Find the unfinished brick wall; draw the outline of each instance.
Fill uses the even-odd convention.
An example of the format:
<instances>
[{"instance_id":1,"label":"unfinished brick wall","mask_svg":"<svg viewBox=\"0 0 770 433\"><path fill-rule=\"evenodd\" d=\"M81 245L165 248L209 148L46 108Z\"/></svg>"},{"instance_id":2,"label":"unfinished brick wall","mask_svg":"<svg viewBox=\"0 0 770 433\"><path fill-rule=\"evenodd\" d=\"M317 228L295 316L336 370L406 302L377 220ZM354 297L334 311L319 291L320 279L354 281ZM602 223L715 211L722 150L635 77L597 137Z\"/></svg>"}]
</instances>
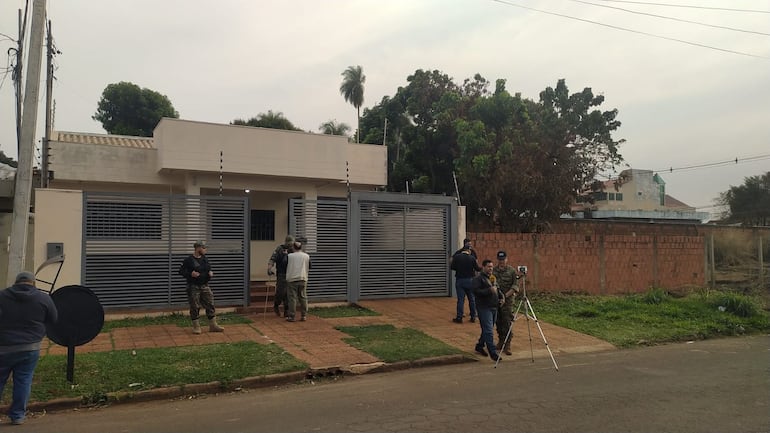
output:
<instances>
[{"instance_id":1,"label":"unfinished brick wall","mask_svg":"<svg viewBox=\"0 0 770 433\"><path fill-rule=\"evenodd\" d=\"M704 229L693 225L673 225L634 223L612 223L587 221L563 223L554 226L552 233L538 234L506 233L468 233L479 256L480 261L487 258L494 260L498 250L504 250L508 253L510 266L528 265L528 287L540 291L563 292L581 292L593 294L611 294L644 292L651 288L677 289L695 286L705 286L706 276Z\"/></svg>"}]
</instances>

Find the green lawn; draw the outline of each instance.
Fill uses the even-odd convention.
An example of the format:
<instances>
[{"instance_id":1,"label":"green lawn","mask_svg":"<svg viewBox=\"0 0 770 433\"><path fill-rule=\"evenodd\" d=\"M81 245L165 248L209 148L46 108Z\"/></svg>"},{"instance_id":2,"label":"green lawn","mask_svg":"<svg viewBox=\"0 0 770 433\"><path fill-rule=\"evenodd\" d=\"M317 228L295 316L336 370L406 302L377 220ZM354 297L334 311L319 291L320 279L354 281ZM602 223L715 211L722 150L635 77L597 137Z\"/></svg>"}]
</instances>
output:
<instances>
[{"instance_id":1,"label":"green lawn","mask_svg":"<svg viewBox=\"0 0 770 433\"><path fill-rule=\"evenodd\" d=\"M408 328L396 328L391 325L371 325L369 326L347 327L338 327L337 329L351 336L343 340L354 347L371 354L386 362L408 361L437 356L463 353L461 351L440 341L428 336L420 331Z\"/></svg>"},{"instance_id":2,"label":"green lawn","mask_svg":"<svg viewBox=\"0 0 770 433\"><path fill-rule=\"evenodd\" d=\"M114 329L130 327L140 327L154 325L165 325L170 324L182 327L191 327L191 321L189 315L174 313L166 315L154 317L127 318L123 319L105 321L102 332L108 332ZM252 323L252 321L244 316L232 313L226 313L217 315L218 323L222 325ZM209 324L204 316L201 320L203 325Z\"/></svg>"},{"instance_id":3,"label":"green lawn","mask_svg":"<svg viewBox=\"0 0 770 433\"><path fill-rule=\"evenodd\" d=\"M660 290L653 290L643 295L612 296L559 295L541 294L529 297L534 310L540 320L597 337L620 347L738 335L770 331L770 314L762 308L759 298L731 293L714 291L694 293L680 298L673 297Z\"/></svg>"},{"instance_id":4,"label":"green lawn","mask_svg":"<svg viewBox=\"0 0 770 433\"><path fill-rule=\"evenodd\" d=\"M31 401L41 401L64 397L81 397L88 403L98 402L108 393L122 391L137 391L167 386L220 381L227 383L236 379L303 370L309 367L274 344L266 345L251 342L165 348L156 348L77 354L74 367L74 386L66 382L66 355L49 355L41 358L35 373ZM10 387L7 387L6 396L10 395Z\"/></svg>"},{"instance_id":5,"label":"green lawn","mask_svg":"<svg viewBox=\"0 0 770 433\"><path fill-rule=\"evenodd\" d=\"M328 307L318 307L309 309L309 313L318 317L325 318L342 318L347 317L370 316L378 316L381 314L355 304L351 304L347 305Z\"/></svg>"}]
</instances>

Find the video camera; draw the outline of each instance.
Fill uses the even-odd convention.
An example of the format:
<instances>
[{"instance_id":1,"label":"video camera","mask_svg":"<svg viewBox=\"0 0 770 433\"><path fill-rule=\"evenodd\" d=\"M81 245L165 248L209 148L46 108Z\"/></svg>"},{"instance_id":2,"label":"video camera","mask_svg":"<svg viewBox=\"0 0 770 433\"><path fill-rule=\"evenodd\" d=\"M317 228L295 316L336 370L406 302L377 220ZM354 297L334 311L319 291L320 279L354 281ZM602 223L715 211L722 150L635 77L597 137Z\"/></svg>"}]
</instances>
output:
<instances>
[{"instance_id":1,"label":"video camera","mask_svg":"<svg viewBox=\"0 0 770 433\"><path fill-rule=\"evenodd\" d=\"M517 269L518 272L522 274L526 274L527 272L527 266L519 265Z\"/></svg>"}]
</instances>

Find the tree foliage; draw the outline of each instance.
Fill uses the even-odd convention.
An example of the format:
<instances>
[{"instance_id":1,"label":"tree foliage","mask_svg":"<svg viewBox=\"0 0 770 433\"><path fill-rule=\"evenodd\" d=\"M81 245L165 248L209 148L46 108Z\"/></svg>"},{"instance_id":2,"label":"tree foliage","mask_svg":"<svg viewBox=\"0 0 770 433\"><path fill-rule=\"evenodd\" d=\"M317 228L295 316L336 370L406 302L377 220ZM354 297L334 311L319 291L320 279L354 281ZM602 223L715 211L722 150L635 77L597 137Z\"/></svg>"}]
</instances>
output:
<instances>
[{"instance_id":1,"label":"tree foliage","mask_svg":"<svg viewBox=\"0 0 770 433\"><path fill-rule=\"evenodd\" d=\"M746 177L743 184L738 186L731 186L730 189L720 194L720 197L717 201L728 208L725 217L730 222L739 222L743 225L748 226L770 226L770 170L762 175Z\"/></svg>"},{"instance_id":2,"label":"tree foliage","mask_svg":"<svg viewBox=\"0 0 770 433\"><path fill-rule=\"evenodd\" d=\"M342 72L343 80L340 89L340 94L344 97L345 101L350 103L357 109L357 117L358 127L356 133L356 143L360 142L360 120L361 122L360 108L364 101L364 85L366 78L360 65L356 66L350 66Z\"/></svg>"},{"instance_id":3,"label":"tree foliage","mask_svg":"<svg viewBox=\"0 0 770 433\"><path fill-rule=\"evenodd\" d=\"M343 122L338 122L335 120L330 120L323 123L319 126L319 130L324 134L331 135L337 135L346 136L350 131L350 126Z\"/></svg>"},{"instance_id":4,"label":"tree foliage","mask_svg":"<svg viewBox=\"0 0 770 433\"><path fill-rule=\"evenodd\" d=\"M571 95L564 80L559 80L555 88L548 87L540 93L538 102L507 92L505 80L497 80L491 92L489 82L478 74L460 84L439 71L418 70L407 78L407 85L364 112L360 127L365 142L382 142L386 134L384 126L387 118L387 144L389 148L389 191L404 191L409 184L409 191L453 195L459 193L470 223L479 229L509 231L539 231L568 211L579 192L592 186L598 172L613 169L623 161L618 149L623 140L615 141L611 135L620 125L616 110L599 111L604 98L588 88ZM453 183L456 175L457 192Z\"/></svg>"},{"instance_id":5,"label":"tree foliage","mask_svg":"<svg viewBox=\"0 0 770 433\"><path fill-rule=\"evenodd\" d=\"M150 137L158 123L163 117L178 118L179 114L174 108L168 97L147 88L141 88L137 85L129 82L120 82L107 85L98 103L96 112L91 118L100 122L105 130L110 134Z\"/></svg>"},{"instance_id":6,"label":"tree foliage","mask_svg":"<svg viewBox=\"0 0 770 433\"><path fill-rule=\"evenodd\" d=\"M298 131L302 129L296 127L293 123L286 118L282 112L274 112L269 109L267 113L259 113L258 115L247 120L240 119L236 119L230 124L235 125L257 127Z\"/></svg>"}]
</instances>

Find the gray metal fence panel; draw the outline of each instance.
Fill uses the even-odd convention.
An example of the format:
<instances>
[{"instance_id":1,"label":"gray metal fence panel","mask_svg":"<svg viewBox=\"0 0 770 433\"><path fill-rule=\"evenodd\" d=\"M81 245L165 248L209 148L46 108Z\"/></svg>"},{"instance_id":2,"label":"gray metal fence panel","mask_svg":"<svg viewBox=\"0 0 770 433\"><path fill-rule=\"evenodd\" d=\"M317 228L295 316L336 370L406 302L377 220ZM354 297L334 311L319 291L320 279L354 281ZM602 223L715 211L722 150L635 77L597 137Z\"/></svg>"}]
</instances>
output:
<instances>
[{"instance_id":1,"label":"gray metal fence panel","mask_svg":"<svg viewBox=\"0 0 770 433\"><path fill-rule=\"evenodd\" d=\"M447 267L447 252L449 248L449 207L445 205L424 205L405 203L366 201L359 201L360 227L359 240L360 244L359 291L361 298L407 297L414 296L446 296L449 291L449 285Z\"/></svg>"},{"instance_id":2,"label":"gray metal fence panel","mask_svg":"<svg viewBox=\"0 0 770 433\"><path fill-rule=\"evenodd\" d=\"M248 275L248 203L245 198L231 197L103 193L85 192L84 199L83 281L99 298L105 307L127 307L158 308L184 306L187 302L184 279L176 273L183 258L192 253L192 245L196 239L206 239L209 246L207 254L215 275L211 283L217 305L245 305L247 301Z\"/></svg>"},{"instance_id":3,"label":"gray metal fence panel","mask_svg":"<svg viewBox=\"0 0 770 433\"><path fill-rule=\"evenodd\" d=\"M311 257L311 266L307 288L307 292L309 300L316 300L343 301L347 299L347 258L348 238L347 234L348 220L348 206L347 201L329 199L313 200L291 199L290 204L290 217L289 230L294 236L307 239L304 248Z\"/></svg>"}]
</instances>

